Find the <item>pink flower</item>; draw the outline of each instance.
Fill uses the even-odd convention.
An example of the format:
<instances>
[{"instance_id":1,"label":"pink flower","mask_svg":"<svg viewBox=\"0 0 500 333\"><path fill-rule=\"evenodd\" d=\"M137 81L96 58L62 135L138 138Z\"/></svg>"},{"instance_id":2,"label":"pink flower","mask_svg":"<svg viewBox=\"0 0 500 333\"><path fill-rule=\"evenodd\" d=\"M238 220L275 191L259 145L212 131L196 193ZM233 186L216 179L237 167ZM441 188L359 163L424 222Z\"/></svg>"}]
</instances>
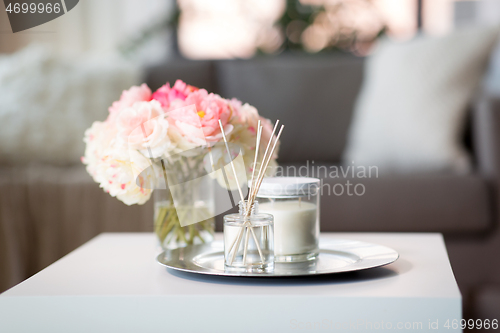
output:
<instances>
[{"instance_id":1,"label":"pink flower","mask_svg":"<svg viewBox=\"0 0 500 333\"><path fill-rule=\"evenodd\" d=\"M230 102L234 113L233 117L234 121L240 124L244 124L253 134L257 134L257 129L258 121L260 118L257 109L247 103L243 105L240 101L234 98Z\"/></svg>"},{"instance_id":2,"label":"pink flower","mask_svg":"<svg viewBox=\"0 0 500 333\"><path fill-rule=\"evenodd\" d=\"M153 94L152 98L160 102L164 108L169 108L177 101L184 101L189 94L193 92L198 90L198 88L187 84L181 80L177 80L171 89L169 82L160 88Z\"/></svg>"},{"instance_id":3,"label":"pink flower","mask_svg":"<svg viewBox=\"0 0 500 333\"><path fill-rule=\"evenodd\" d=\"M232 122L244 125L253 135L257 135L257 128L259 119L261 121L262 131L260 149L265 149L271 137L273 126L270 120L260 116L256 108L246 103L242 105L241 101L233 98L230 103L234 111L234 114ZM279 149L279 142L275 152L273 158L277 158L277 153ZM276 135L274 135L272 140L276 140Z\"/></svg>"},{"instance_id":4,"label":"pink flower","mask_svg":"<svg viewBox=\"0 0 500 333\"><path fill-rule=\"evenodd\" d=\"M237 144L240 161L235 164L238 177L251 174L256 148L256 136L259 119L263 127L259 150L263 152L271 138L273 125L269 120L262 118L254 107L248 104L243 104L237 99L227 100L205 90L188 85L178 79L172 88L168 83L152 94L147 85L135 86L123 92L119 100L113 103L109 110L108 119L104 122L96 122L85 133L86 150L82 161L93 178L105 191L127 204L142 204L149 199L157 176L153 159L186 152L186 156L191 156L189 150L209 144L213 149L209 163L204 161L208 172L212 172L214 164L225 164L225 149L212 144L222 139L219 121L223 127L229 142ZM276 152L269 165L275 166ZM229 179L231 190L237 184ZM224 187L225 178L217 178ZM271 166L265 174L272 174Z\"/></svg>"},{"instance_id":5,"label":"pink flower","mask_svg":"<svg viewBox=\"0 0 500 333\"><path fill-rule=\"evenodd\" d=\"M224 127L227 125L232 113L227 101L222 98L218 95L211 93L210 94L203 88L188 95L184 102L186 106L195 105L197 118L191 115L188 117L180 117L179 113L172 113L171 117L175 120L180 120L181 122L185 122L196 127L198 122L201 126L202 132L208 141L217 141L220 137L219 119Z\"/></svg>"},{"instance_id":6,"label":"pink flower","mask_svg":"<svg viewBox=\"0 0 500 333\"><path fill-rule=\"evenodd\" d=\"M200 117L197 112L196 106L193 104L167 112L168 119L173 126L175 128L179 131L180 135L185 138L190 142L194 143L201 146L206 145L206 140L205 135L202 128Z\"/></svg>"},{"instance_id":7,"label":"pink flower","mask_svg":"<svg viewBox=\"0 0 500 333\"><path fill-rule=\"evenodd\" d=\"M140 148L141 144L145 139L141 129L141 131L137 130L142 128L140 126L146 124L143 129L148 133L145 133L147 139L150 140L150 137L155 130L155 126L156 122L150 120L161 118L164 112L159 102L154 100L147 102L136 102L131 106L124 109L117 115L116 124L118 131L118 136L121 142L134 146L136 148ZM165 131L161 131L166 137L166 129L169 125L166 125ZM161 139L155 138L155 143Z\"/></svg>"},{"instance_id":8,"label":"pink flower","mask_svg":"<svg viewBox=\"0 0 500 333\"><path fill-rule=\"evenodd\" d=\"M122 92L121 96L119 101L115 101L109 109L110 114L107 121L113 122L119 112L126 108L131 107L134 103L139 102L150 101L152 94L150 89L145 83L140 86L134 86L129 89Z\"/></svg>"},{"instance_id":9,"label":"pink flower","mask_svg":"<svg viewBox=\"0 0 500 333\"><path fill-rule=\"evenodd\" d=\"M274 127L271 121L270 120L263 117L259 117L261 121L262 131L261 138L261 142L260 149L264 149L264 144L268 145L267 144L271 138L272 132ZM279 141L274 152L273 157L275 160L278 156L278 154L280 143ZM272 140L276 140L276 135L274 135Z\"/></svg>"}]
</instances>

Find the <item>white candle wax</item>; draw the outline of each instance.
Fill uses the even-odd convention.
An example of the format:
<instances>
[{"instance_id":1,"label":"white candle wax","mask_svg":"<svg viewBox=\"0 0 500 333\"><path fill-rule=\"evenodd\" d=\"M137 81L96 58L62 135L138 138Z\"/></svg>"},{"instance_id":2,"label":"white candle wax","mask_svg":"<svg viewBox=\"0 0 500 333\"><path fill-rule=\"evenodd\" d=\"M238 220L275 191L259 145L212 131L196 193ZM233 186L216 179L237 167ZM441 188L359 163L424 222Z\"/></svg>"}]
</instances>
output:
<instances>
[{"instance_id":1,"label":"white candle wax","mask_svg":"<svg viewBox=\"0 0 500 333\"><path fill-rule=\"evenodd\" d=\"M298 200L288 201L278 201L259 204L259 212L271 214L274 216L274 248L275 256L285 256L299 254L310 253L316 251L318 246L319 227L317 223L317 206L308 202L301 202Z\"/></svg>"}]
</instances>

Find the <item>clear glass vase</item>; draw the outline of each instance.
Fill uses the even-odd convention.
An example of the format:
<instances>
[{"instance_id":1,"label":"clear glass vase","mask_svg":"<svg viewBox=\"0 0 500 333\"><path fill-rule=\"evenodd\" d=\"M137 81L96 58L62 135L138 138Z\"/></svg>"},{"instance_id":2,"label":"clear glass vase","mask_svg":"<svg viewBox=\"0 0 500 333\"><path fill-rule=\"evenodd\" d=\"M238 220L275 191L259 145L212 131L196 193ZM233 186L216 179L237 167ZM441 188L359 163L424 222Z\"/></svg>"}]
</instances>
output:
<instances>
[{"instance_id":1,"label":"clear glass vase","mask_svg":"<svg viewBox=\"0 0 500 333\"><path fill-rule=\"evenodd\" d=\"M204 174L201 157L191 157L184 160L178 168L172 162L168 168L163 168L164 173L168 180L166 189L155 189L153 193L154 201L154 230L163 249L168 250L195 244L199 244L212 242L214 238L215 218L214 183L212 179Z\"/></svg>"}]
</instances>

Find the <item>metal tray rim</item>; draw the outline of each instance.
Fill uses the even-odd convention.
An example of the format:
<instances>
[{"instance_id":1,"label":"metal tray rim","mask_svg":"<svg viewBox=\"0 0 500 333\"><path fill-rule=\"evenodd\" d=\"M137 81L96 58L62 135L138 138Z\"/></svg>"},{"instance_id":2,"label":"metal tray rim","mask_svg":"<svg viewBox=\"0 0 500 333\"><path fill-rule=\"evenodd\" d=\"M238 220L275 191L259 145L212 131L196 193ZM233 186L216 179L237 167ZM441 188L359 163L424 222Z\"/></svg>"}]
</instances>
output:
<instances>
[{"instance_id":1,"label":"metal tray rim","mask_svg":"<svg viewBox=\"0 0 500 333\"><path fill-rule=\"evenodd\" d=\"M328 269L328 265L325 261L325 266L322 271L315 271L307 270L312 265L319 264L313 261L298 263L275 263L276 269L272 272L261 272L257 273L224 271L219 269L213 269L202 267L193 262L193 259L201 254L218 254L223 248L222 241L215 241L210 244L197 245L168 251L170 260L165 260L167 250L158 255L156 259L158 263L168 268L183 272L215 276L242 277L270 277L313 276L351 272L380 267L388 265L396 261L399 257L399 253L388 247L381 245L358 241L343 239L335 239L320 244L320 251L319 260L329 255L340 256L345 255L358 257L358 260L353 263L340 267Z\"/></svg>"}]
</instances>

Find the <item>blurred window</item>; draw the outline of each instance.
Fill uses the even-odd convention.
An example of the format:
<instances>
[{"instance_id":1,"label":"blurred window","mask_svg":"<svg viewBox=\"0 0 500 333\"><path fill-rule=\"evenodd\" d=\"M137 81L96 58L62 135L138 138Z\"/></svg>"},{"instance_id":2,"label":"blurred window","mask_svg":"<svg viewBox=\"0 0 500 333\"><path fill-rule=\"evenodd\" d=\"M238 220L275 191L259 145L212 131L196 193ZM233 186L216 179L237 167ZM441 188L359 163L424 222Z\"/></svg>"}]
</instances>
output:
<instances>
[{"instance_id":1,"label":"blurred window","mask_svg":"<svg viewBox=\"0 0 500 333\"><path fill-rule=\"evenodd\" d=\"M260 46L272 52L280 46L281 40L280 32L274 25L285 10L285 0L178 0L181 13L179 23L179 48L184 55L190 58L250 58Z\"/></svg>"},{"instance_id":2,"label":"blurred window","mask_svg":"<svg viewBox=\"0 0 500 333\"><path fill-rule=\"evenodd\" d=\"M420 30L427 34L440 35L447 33L462 21L477 21L478 3L491 2L500 0L467 1L459 0L210 0L178 0L181 12L179 24L179 45L181 53L189 58L202 59L239 58L250 58L258 52L275 53L289 46L305 49L310 52L317 52L334 47L364 54L382 28L389 37L399 40L406 40L411 38ZM296 2L305 6L322 6L325 10L319 11L308 17L308 12L295 11L299 18L294 20L286 16L286 12ZM354 34L358 40L348 40Z\"/></svg>"}]
</instances>

